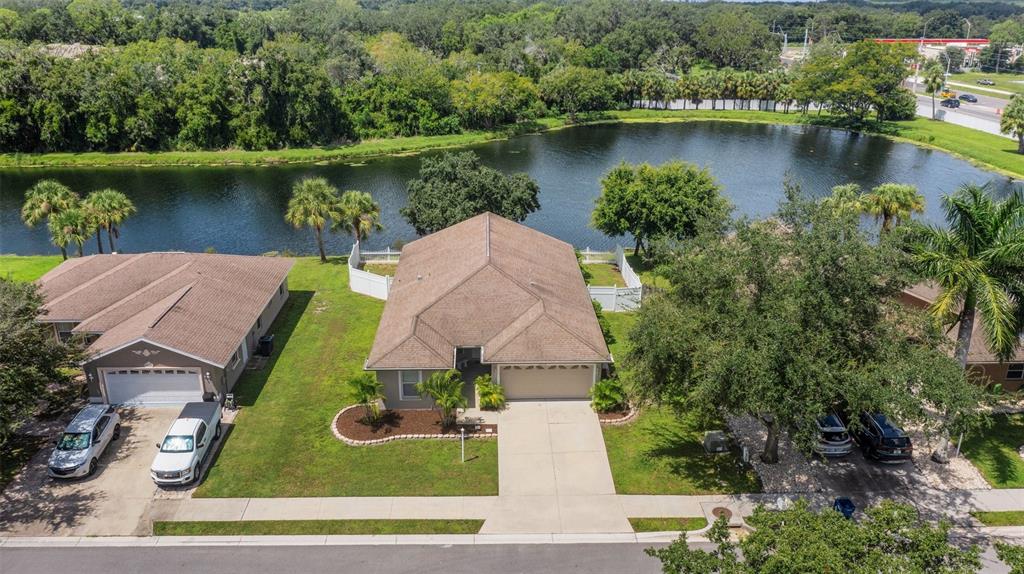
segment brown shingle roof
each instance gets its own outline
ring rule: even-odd
[[[483,347],[482,362],[539,363],[607,362],[611,359],[571,245],[488,212],[405,245],[366,366],[371,369],[420,368],[452,368],[455,348],[461,347]]]
[[[988,346],[979,317],[976,317],[967,359],[969,364],[980,363],[996,363],[1000,362],[998,357]],[[926,306],[932,305],[941,293],[941,287],[932,282],[922,282],[905,289],[904,294],[916,299]],[[1019,362],[1024,361],[1024,343],[1017,348],[1014,355],[1010,358],[1010,362]],[[957,335],[958,323],[947,329],[947,335],[955,343]]]
[[[173,252],[130,255],[98,255],[68,260],[41,278],[38,283],[46,301],[44,321],[79,323],[73,332],[102,334],[87,350],[93,357],[141,339],[191,355],[216,365],[225,365],[287,275],[293,263],[290,259],[265,257]]]

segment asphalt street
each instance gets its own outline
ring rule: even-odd
[[[216,572],[220,574],[259,574],[345,572],[358,572],[362,574],[396,574],[414,571],[418,574],[531,574],[553,572],[560,574],[655,574],[660,572],[660,563],[643,552],[644,546],[635,544],[530,544],[522,545],[432,546],[282,546],[230,547],[200,546],[149,548],[0,548],[0,574],[52,572],[143,574],[179,574],[183,572]],[[983,557],[985,574],[1006,574],[1009,570],[997,561],[992,551],[988,549]],[[695,545],[707,549],[710,545]]]

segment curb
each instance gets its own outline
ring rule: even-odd
[[[680,532],[621,533],[551,533],[545,534],[385,535],[311,535],[281,536],[196,536],[106,537],[0,537],[0,549],[13,548],[61,547],[85,548],[90,547],[170,547],[193,546],[372,546],[419,545],[444,546],[454,545],[567,544],[650,544],[669,543],[678,539]],[[695,543],[705,543],[709,540],[704,536],[687,533],[687,541]]]
[[[338,439],[351,446],[369,446],[382,444],[397,440],[420,439],[438,439],[447,440],[460,439],[462,435],[456,434],[412,434],[394,435],[378,439],[364,440],[357,440],[346,437],[337,430],[337,422],[341,415],[351,409],[360,407],[360,405],[351,405],[344,408],[336,414],[331,423],[331,430],[333,435]],[[465,439],[486,439],[497,438],[498,432],[488,434],[467,434]]]

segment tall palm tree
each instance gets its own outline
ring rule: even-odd
[[[68,259],[67,250],[68,246],[74,244],[77,248],[78,257],[84,256],[83,248],[84,244],[91,234],[89,230],[89,222],[86,214],[81,208],[75,208],[62,211],[51,215],[48,219],[48,226],[53,244],[60,249],[64,260]]]
[[[83,202],[83,206],[92,214],[98,227],[107,230],[109,248],[112,253],[116,251],[115,238],[119,238],[119,227],[127,218],[136,213],[136,208],[131,200],[124,194],[116,190],[108,188],[90,193]],[[98,231],[97,236],[100,254],[103,252]]]
[[[908,219],[912,213],[923,213],[925,199],[912,184],[884,183],[874,188],[862,197],[861,201],[864,211],[875,216],[876,220],[882,220],[882,232],[890,232],[894,226]]]
[[[939,284],[941,291],[930,309],[931,314],[944,323],[958,326],[954,355],[955,360],[965,369],[977,318],[980,314],[981,332],[987,345],[1001,361],[1010,358],[1021,343],[1020,335],[1024,325],[1024,198],[1018,191],[1001,201],[993,200],[985,186],[965,185],[950,196],[942,197],[948,229],[931,226],[920,228],[920,236],[913,246],[912,253],[914,260],[922,274]],[[948,461],[949,439],[945,436],[931,458],[940,463]]]
[[[38,182],[27,191],[21,214],[22,220],[27,226],[32,227],[52,215],[68,209],[77,208],[80,198],[66,186],[54,180],[46,179]]]
[[[323,178],[308,178],[300,181],[294,185],[285,216],[286,221],[298,228],[309,226],[313,228],[319,252],[321,263],[327,262],[322,233],[329,220],[339,220],[338,206],[339,200],[338,190],[332,186]]]
[[[924,85],[926,90],[931,94],[932,106],[932,119],[935,119],[936,114],[935,105],[935,101],[936,93],[941,89],[945,82],[945,77],[942,68],[936,64],[934,64],[925,70]]]
[[[1021,278],[1024,271],[1024,197],[1018,191],[998,202],[991,197],[986,186],[964,185],[952,195],[942,197],[948,229],[931,226],[921,228],[921,236],[914,246],[913,256],[922,273],[941,287],[941,292],[930,310],[933,315],[950,324],[959,324],[954,357],[962,367],[966,366],[976,315],[980,312],[982,332],[989,347],[1002,359],[1009,358],[1021,342],[1019,336],[1022,326],[1021,306],[1024,301],[1024,282]]]
[[[332,226],[332,232],[342,229],[351,234],[357,243],[369,236],[371,232],[383,229],[380,219],[381,213],[379,204],[375,202],[369,193],[351,190],[344,192],[341,196],[337,206],[337,217]]]

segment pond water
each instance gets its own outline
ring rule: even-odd
[[[541,209],[526,220],[526,224],[582,248],[602,249],[629,243],[629,238],[607,238],[589,226],[589,218],[604,174],[621,161],[659,163],[678,158],[706,167],[721,184],[740,215],[761,216],[772,213],[782,197],[783,183],[788,176],[812,195],[825,195],[834,184],[856,182],[867,188],[888,181],[916,184],[927,199],[924,220],[942,223],[940,197],[965,182],[986,183],[1004,191],[1015,184],[1008,178],[982,170],[947,154],[881,138],[809,126],[780,126],[718,122],[698,122],[686,124],[630,124],[579,127],[472,146],[486,165],[508,172],[526,172],[539,183]],[[415,238],[415,233],[397,212],[406,202],[406,182],[417,175],[422,155],[376,158],[361,164],[345,164],[251,167],[93,168],[0,170],[0,253],[32,254],[55,253],[44,225],[30,230],[20,222],[19,213],[25,190],[42,178],[56,178],[84,196],[89,191],[111,186],[128,194],[139,210],[123,227],[119,248],[127,252],[158,250],[201,251],[210,247],[221,253],[256,254],[279,249],[310,255],[315,248],[311,230],[292,228],[282,219],[293,183],[307,176],[323,176],[340,189],[357,189],[370,192],[382,207],[384,230],[368,239],[367,248],[382,248]],[[351,240],[343,234],[330,234],[326,239],[331,254],[346,254]],[[87,253],[95,249],[94,240],[86,244]]]

